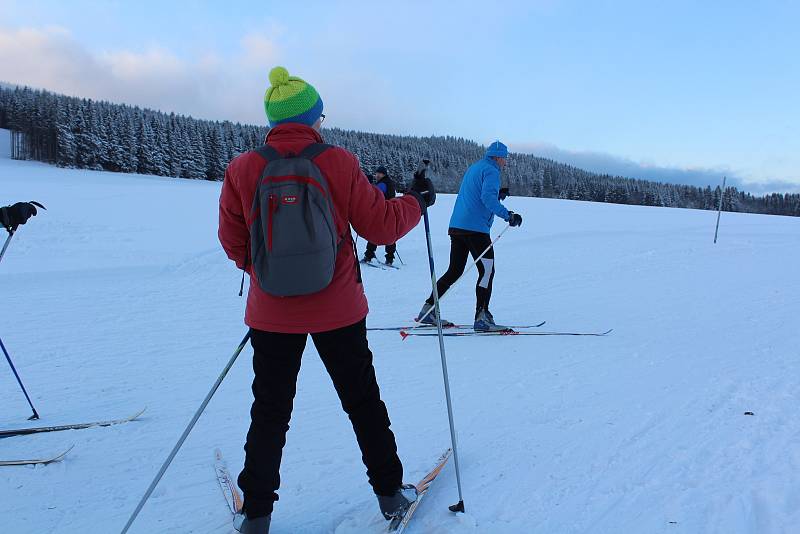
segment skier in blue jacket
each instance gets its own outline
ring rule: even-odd
[[[494,253],[489,233],[495,216],[499,217],[514,227],[523,224],[521,215],[507,210],[501,202],[500,173],[505,166],[508,155],[508,148],[498,140],[489,146],[484,157],[469,167],[463,177],[449,225],[449,235],[451,240],[450,263],[447,271],[436,283],[440,298],[464,272],[469,253],[476,259],[488,248],[486,253],[477,264],[479,276],[476,286],[476,306],[474,331],[502,331],[508,328],[495,323],[489,308],[494,272]],[[436,325],[434,313],[428,313],[434,302],[432,293],[423,306],[416,320],[425,324]],[[443,320],[443,327],[452,324]]]

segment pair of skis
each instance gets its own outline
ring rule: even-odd
[[[136,419],[144,413],[146,408],[126,418],[110,420],[104,420],[82,423],[53,426],[31,427],[12,429],[0,430],[0,438],[51,432],[70,430],[76,430],[97,427],[104,427],[127,423]],[[34,459],[4,460],[0,460],[0,466],[41,465],[45,465],[60,461],[74,448],[74,444],[66,450],[56,455],[49,457]]]
[[[370,327],[366,329],[369,331],[395,331],[399,332],[412,330],[422,332],[437,332],[436,325],[421,324],[414,326],[403,326],[381,327]],[[450,332],[459,332],[463,330],[473,332],[473,325],[448,323],[443,325],[443,330]],[[515,325],[507,327],[509,329],[523,329],[538,328],[546,324],[546,321],[542,321],[536,324],[524,325]]]
[[[390,520],[386,527],[382,532],[386,533],[401,534],[405,529],[434,481],[442,470],[452,454],[452,449],[448,448],[439,459],[433,469],[420,480],[416,486],[418,492],[417,499],[400,515]],[[220,450],[216,448],[214,465],[217,479],[228,506],[234,517],[234,529],[239,530],[243,518],[242,511],[243,500],[231,476]]]
[[[461,324],[449,324],[443,327],[443,335],[447,337],[518,336],[585,336],[602,337],[612,333],[613,328],[605,331],[589,332],[559,331],[531,331],[542,326],[547,322],[543,321],[537,324],[509,326],[505,329],[496,331],[474,331],[471,325]],[[416,326],[382,327],[375,327],[367,328],[368,331],[398,331],[403,339],[412,336],[429,337],[438,336],[438,331],[434,325],[418,325]]]

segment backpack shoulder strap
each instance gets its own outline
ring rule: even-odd
[[[333,145],[326,144],[322,143],[312,143],[305,148],[299,153],[297,157],[305,158],[312,161],[326,151],[331,148],[333,148]]]
[[[283,159],[283,156],[273,147],[267,144],[265,144],[254,151],[261,156],[268,162],[274,161],[279,159]]]

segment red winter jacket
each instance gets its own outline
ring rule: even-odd
[[[262,291],[249,268],[251,278],[244,323],[258,330],[285,333],[311,333],[327,331],[351,325],[367,317],[368,307],[362,284],[358,281],[357,262],[350,234],[350,225],[368,241],[378,244],[392,244],[410,231],[420,221],[421,213],[418,201],[410,195],[387,201],[379,190],[372,186],[361,170],[357,158],[345,149],[336,147],[326,151],[315,160],[329,184],[335,210],[336,224],[339,235],[344,236],[337,258],[333,280],[323,291],[309,295],[290,297],[274,297]],[[256,185],[267,162],[259,155],[249,152],[236,157],[227,168],[220,198],[219,239],[228,256],[240,268],[244,268],[248,248],[250,213],[256,191]],[[290,152],[297,153],[310,144],[323,142],[319,133],[311,127],[295,123],[286,123],[273,128],[267,136],[267,143],[283,154]]]

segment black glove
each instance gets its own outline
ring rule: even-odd
[[[499,200],[505,200],[509,195],[509,187],[499,188],[499,192],[498,196]]]
[[[509,213],[509,217],[507,221],[508,222],[510,226],[514,227],[521,226],[522,222],[522,216],[519,214],[510,211]]]
[[[12,205],[0,208],[0,221],[8,232],[15,232],[19,225],[25,224],[29,218],[37,214],[36,206],[32,203],[28,202],[19,202]]]
[[[425,177],[425,171],[423,170],[420,172],[415,172],[413,182],[408,194],[414,195],[420,204],[420,207],[422,211],[435,204],[436,196],[435,188],[431,180]]]

